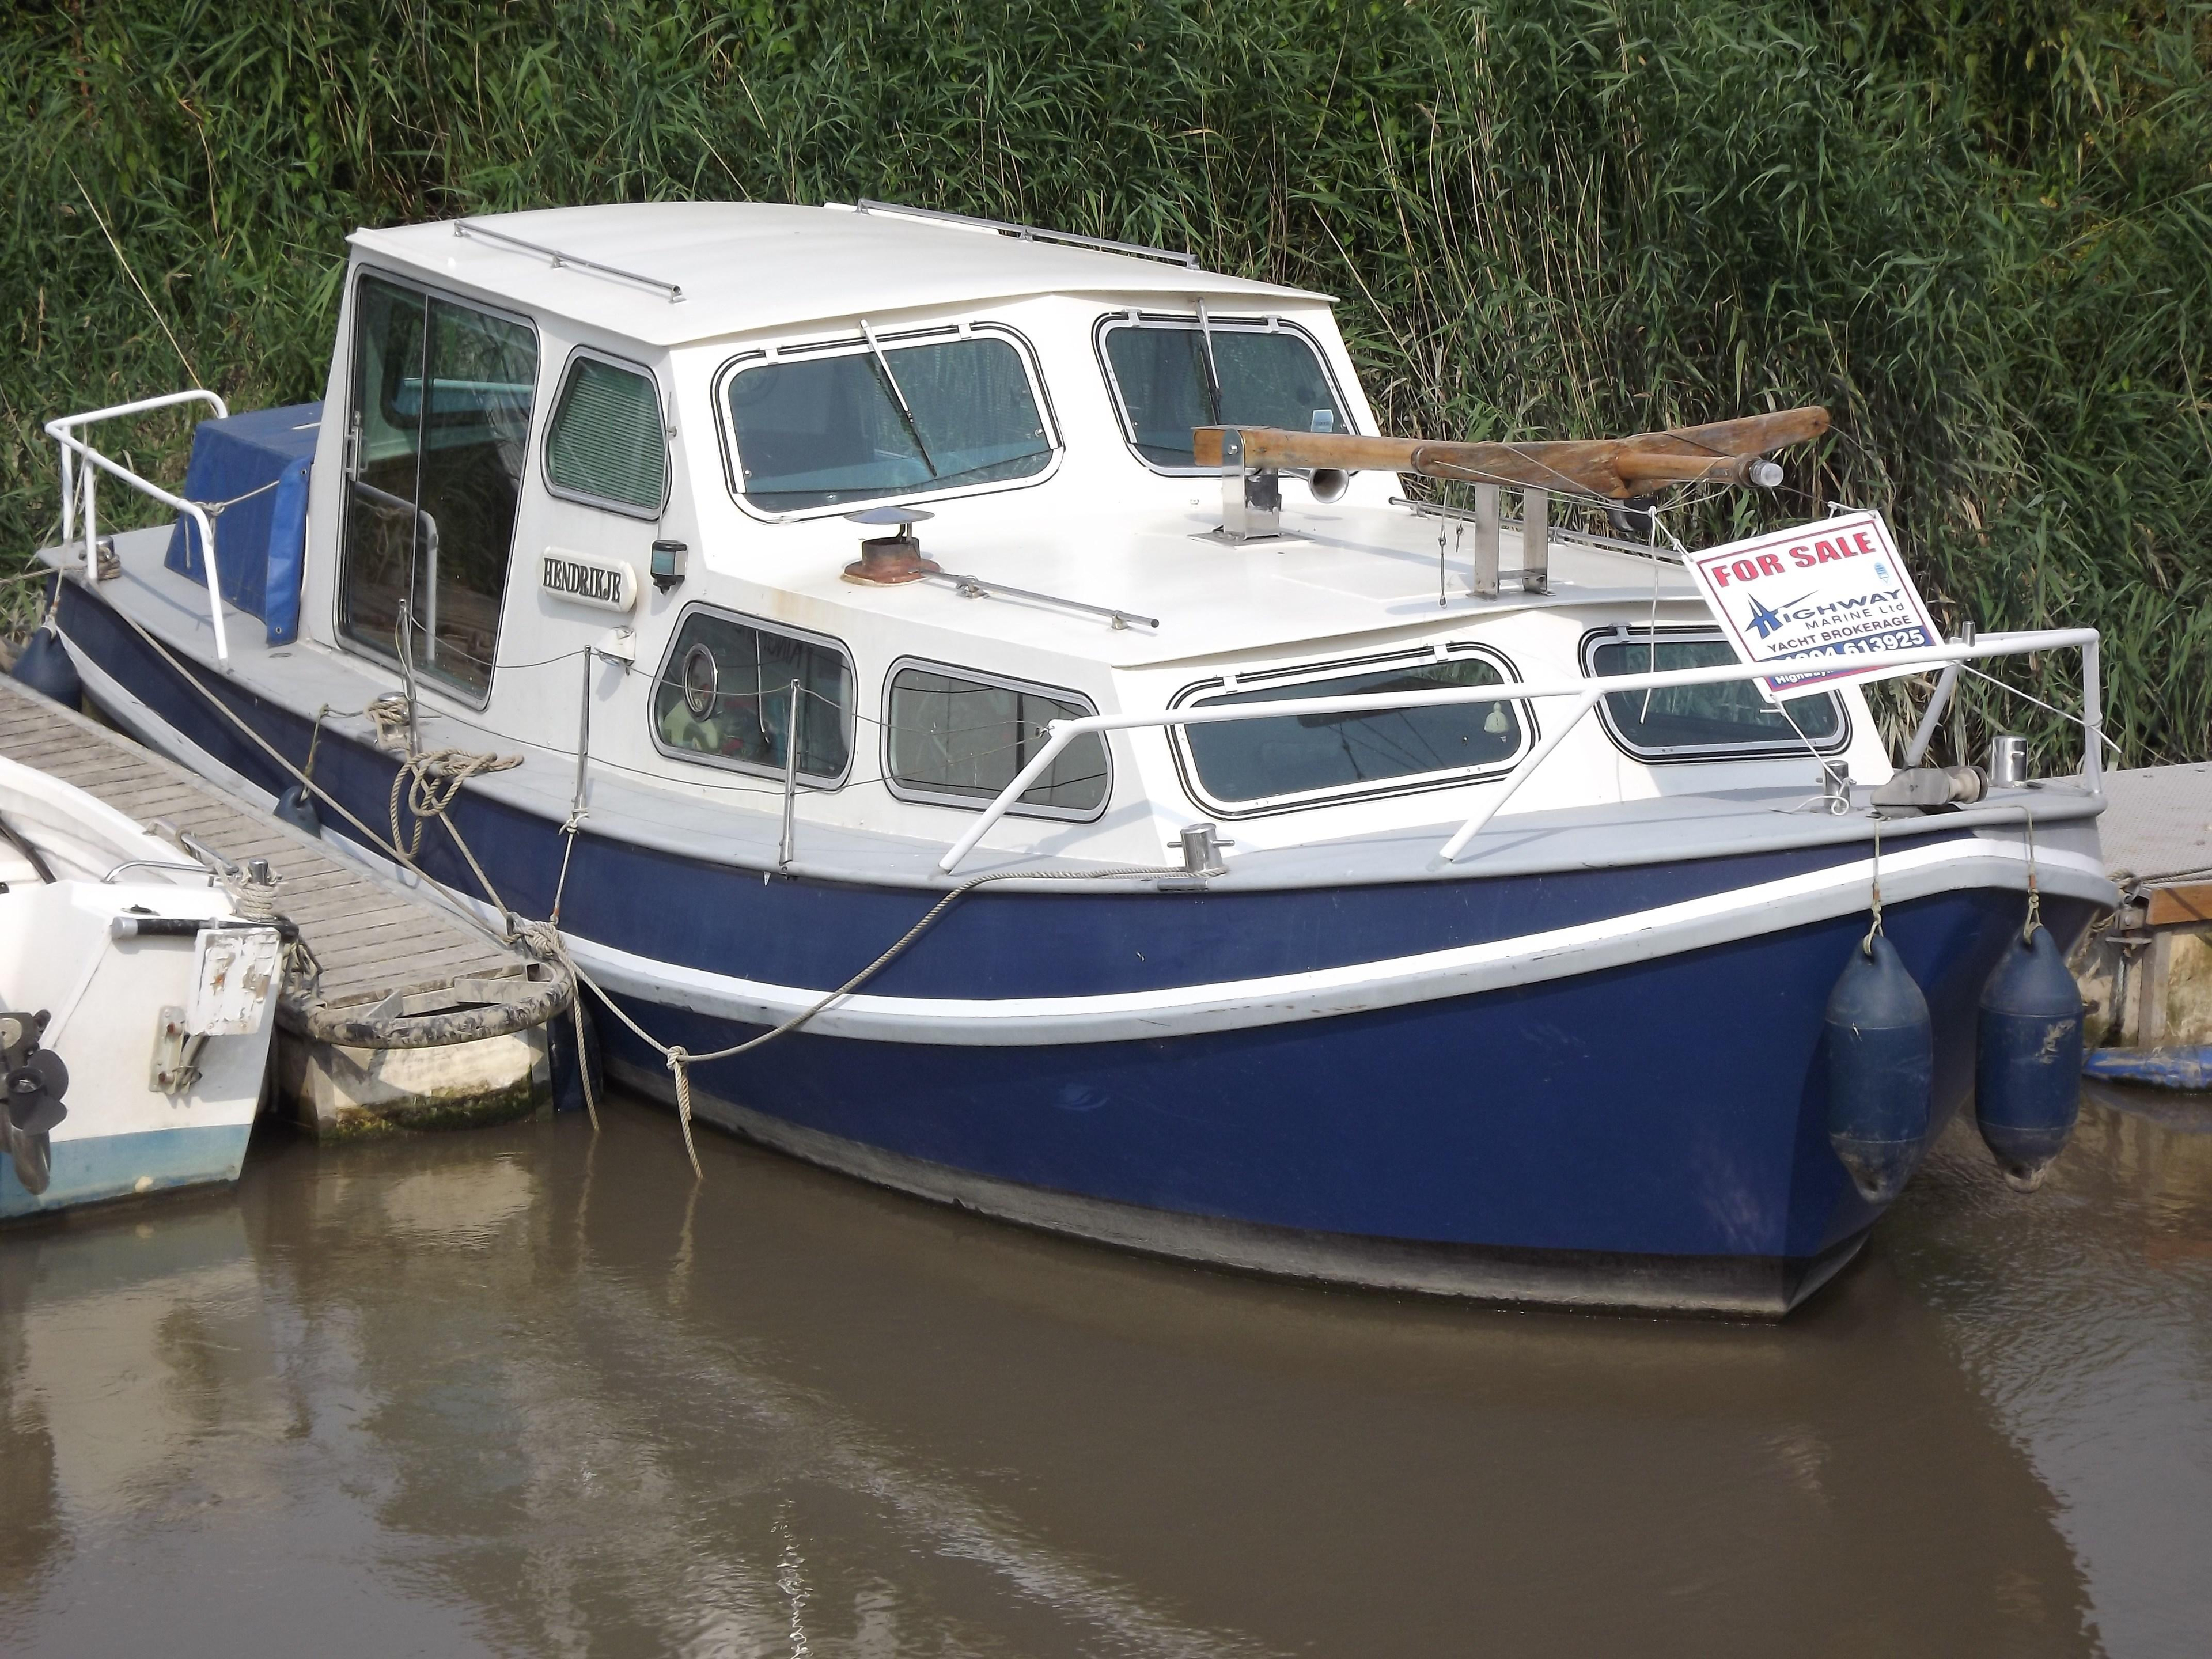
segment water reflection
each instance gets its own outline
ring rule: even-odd
[[[312,1639],[319,1652],[1249,1655],[1771,1651],[2052,1654],[2151,1650],[2207,1613],[2205,1323],[2212,1279],[2212,1134],[2097,1108],[2046,1192],[2008,1194],[1964,1138],[1948,1141],[1863,1267],[1780,1329],[1489,1313],[1249,1282],[1055,1242],[876,1193],[708,1134],[697,1189],[665,1115],[617,1105],[599,1139],[570,1121],[367,1148],[259,1147],[239,1195],[0,1238],[0,1644],[11,1653],[258,1650]]]

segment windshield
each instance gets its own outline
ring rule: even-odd
[[[757,363],[730,377],[726,394],[744,495],[770,511],[789,511],[1022,477],[1043,471],[1054,452],[1021,355],[1010,342],[996,337],[969,337],[823,356]]]
[[[1121,324],[1108,328],[1103,348],[1125,416],[1130,441],[1146,462],[1162,467],[1194,467],[1193,428],[1224,424],[1272,427],[1302,431],[1346,431],[1352,429],[1314,344],[1304,333],[1212,323],[1203,334],[1193,322]]]

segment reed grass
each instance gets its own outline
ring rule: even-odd
[[[326,374],[346,232],[357,226],[561,203],[684,197],[904,200],[1197,249],[1212,265],[1332,291],[1371,393],[1395,429],[1474,437],[1584,435],[1820,400],[1838,423],[1778,499],[1706,498],[1679,510],[1686,540],[1846,502],[1884,509],[1947,626],[2090,623],[2106,630],[2110,726],[2131,764],[2212,757],[2212,9],[2150,0],[1955,8],[1931,0],[1477,0],[1468,4],[1119,0],[1083,8],[1002,0],[799,4],[519,3],[463,9],[404,0],[82,0],[15,10],[0,28],[0,162],[15,185],[0,230],[0,527],[12,559],[49,534],[58,512],[45,417],[203,380],[243,405],[317,396]],[[1991,728],[2029,731],[2047,765],[2078,748],[2051,718],[1984,687],[1969,694],[1964,747],[1978,753]],[[2074,664],[2053,657],[2001,671],[2053,703],[2075,697]],[[169,477],[181,471],[181,422],[121,440]],[[1909,719],[1913,692],[1886,695],[1887,717]]]

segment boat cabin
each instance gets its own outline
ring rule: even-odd
[[[1667,550],[1548,524],[1533,559],[1506,505],[1500,580],[1480,580],[1467,493],[1410,502],[1391,471],[1282,476],[1279,507],[1244,522],[1193,430],[1222,424],[1373,434],[1378,426],[1325,295],[1211,273],[1178,257],[896,209],[678,204],[567,209],[356,233],[325,400],[293,422],[313,440],[296,621],[233,632],[234,672],[251,683],[258,654],[319,657],[334,710],[413,682],[422,744],[524,753],[539,779],[578,772],[582,811],[612,781],[649,818],[656,798],[779,815],[793,793],[781,860],[817,825],[942,846],[961,836],[1036,752],[1049,722],[1087,714],[1590,677],[1731,662],[1729,648]],[[1559,708],[1493,702],[1090,733],[1070,745],[990,830],[979,851],[1156,865],[1194,820],[1213,822],[1245,852],[1460,822],[1540,739]],[[1506,810],[1539,813],[1725,787],[1820,791],[1816,752],[1867,780],[1889,769],[1859,692],[1848,687],[1771,708],[1743,682],[1615,695],[1576,728]],[[227,588],[260,549],[218,531]],[[181,526],[169,562],[185,573],[195,550]]]

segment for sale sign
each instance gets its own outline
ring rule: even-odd
[[[1770,702],[1841,679],[1875,678],[1916,671],[1913,665],[1885,667],[1884,655],[1940,644],[1939,634],[1902,563],[1881,515],[1866,511],[1690,554],[1686,565],[1742,662],[1750,665],[1793,664],[1793,670],[1755,681]]]

